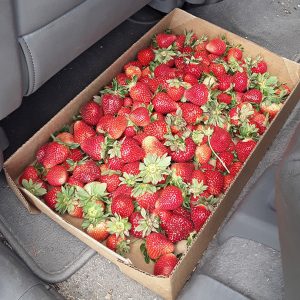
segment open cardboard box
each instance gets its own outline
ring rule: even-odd
[[[287,59],[281,57],[257,45],[234,34],[176,8],[149,31],[85,89],[76,97],[6,161],[4,165],[4,170],[9,184],[20,200],[31,213],[35,213],[40,210],[75,236],[118,266],[122,272],[166,299],[175,299],[181,289],[193,271],[206,248],[226,216],[231,207],[270,145],[275,139],[277,134],[300,97],[300,65]],[[127,259],[123,258],[96,241],[83,232],[80,228],[80,224],[76,218],[59,216],[41,201],[26,191],[18,188],[16,180],[24,168],[35,160],[34,156],[39,147],[49,140],[50,134],[60,129],[67,123],[72,121],[72,116],[77,113],[83,104],[88,101],[119,72],[124,64],[133,59],[139,50],[149,45],[152,36],[168,28],[172,29],[177,34],[182,33],[186,30],[192,30],[199,36],[204,33],[210,38],[225,34],[229,41],[243,45],[247,55],[256,56],[260,54],[269,65],[268,71],[279,77],[280,81],[286,83],[293,90],[280,112],[272,122],[270,127],[263,136],[252,154],[246,162],[241,172],[218,205],[215,211],[207,221],[190,247],[188,251],[182,258],[169,278],[152,276],[153,265],[145,265],[138,249],[138,242],[133,242],[132,250]]]

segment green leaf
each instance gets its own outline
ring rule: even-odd
[[[100,198],[108,194],[106,192],[107,185],[106,183],[94,182],[90,182],[84,186],[84,188],[89,194]]]

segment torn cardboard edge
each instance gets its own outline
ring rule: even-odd
[[[4,170],[8,183],[25,207],[32,213],[35,206],[67,230],[108,259],[117,265],[120,269],[124,273],[166,299],[174,299],[190,276],[206,248],[221,224],[246,183],[249,179],[266,151],[274,139],[300,97],[300,88],[299,84],[300,72],[300,65],[287,59],[283,58],[256,44],[208,22],[197,18],[179,9],[175,9],[150,30],[138,41],[134,44],[105,71],[67,105],[9,158],[4,164]],[[192,30],[199,36],[204,33],[211,37],[225,33],[228,40],[244,46],[246,55],[256,56],[261,54],[268,64],[270,73],[278,76],[281,81],[287,83],[291,88],[295,88],[291,94],[286,100],[281,110],[271,123],[268,129],[257,144],[253,152],[234,181],[217,206],[214,212],[209,218],[187,251],[168,278],[155,276],[133,265],[129,265],[113,253],[109,252],[106,247],[89,237],[81,230],[77,228],[59,216],[37,198],[32,197],[28,192],[23,191],[29,201],[22,194],[14,181],[25,167],[34,161],[37,149],[49,139],[51,133],[61,128],[67,123],[71,122],[73,116],[84,103],[88,101],[119,72],[124,64],[135,58],[138,51],[149,45],[152,35],[161,32],[168,28],[172,29],[176,34],[181,33],[185,30]],[[136,263],[132,258],[132,264]]]

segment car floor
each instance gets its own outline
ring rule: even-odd
[[[155,24],[164,15],[152,9],[147,6],[131,18],[127,20],[68,65],[31,96],[25,98],[20,108],[0,122],[6,133],[10,143],[4,154],[6,158],[13,153],[42,126],[98,75]],[[229,287],[240,294],[253,299],[283,299],[283,282],[281,266],[280,253],[266,244],[241,237],[233,237],[221,242],[218,238],[220,232],[209,247],[194,274],[184,289],[179,298],[184,299],[197,299],[201,292],[197,290],[197,281],[203,274]],[[296,61],[300,59],[300,2],[295,0],[273,1],[225,0],[219,3],[202,6],[184,5],[183,9],[193,14],[249,39],[279,54]],[[116,266],[100,256],[90,253],[86,263],[81,262],[73,275],[61,282],[55,283],[57,290],[68,299],[160,299],[158,296],[121,273]],[[255,183],[264,173],[269,166],[279,161],[296,125],[299,121],[300,107],[299,103],[296,107],[258,167],[238,198],[231,213],[233,213],[242,201],[246,201],[250,190],[255,187]],[[0,198],[5,200],[11,197],[4,182],[0,180]],[[61,261],[67,254],[66,249],[60,249],[61,245],[57,244],[57,248],[61,251]],[[42,233],[36,232],[35,238],[39,239],[41,235],[47,235],[47,225]],[[38,218],[30,224],[31,228],[37,226]],[[26,221],[22,230],[29,230]],[[204,299],[216,299],[212,293],[210,298]],[[9,211],[14,219],[14,211]],[[15,219],[21,218],[19,213]],[[49,219],[42,222],[51,222]],[[71,246],[77,247],[76,243]]]

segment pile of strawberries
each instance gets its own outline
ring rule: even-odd
[[[178,251],[178,243],[189,243],[203,226],[251,153],[259,139],[282,106],[290,90],[275,77],[267,72],[267,63],[261,58],[244,57],[242,46],[230,44],[225,37],[208,40],[206,35],[198,37],[191,31],[179,36],[167,31],[153,36],[152,45],[138,52],[136,60],[126,64],[123,69],[97,96],[82,106],[78,115],[74,116],[74,123],[53,134],[51,141],[41,147],[36,154],[36,163],[27,167],[19,178],[19,184],[43,200],[51,208],[61,214],[66,214],[83,219],[82,226],[86,233],[109,248],[123,255],[130,251],[130,245],[135,238],[144,240],[141,247],[146,259],[155,261],[154,274],[168,276],[178,262],[179,256],[186,250]]]

